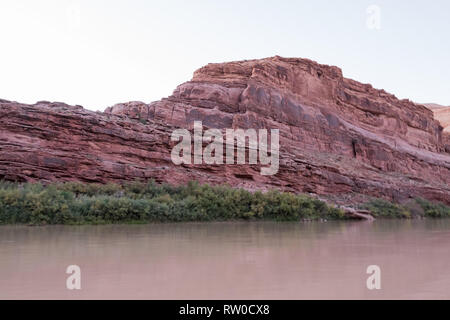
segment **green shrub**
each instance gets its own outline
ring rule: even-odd
[[[375,199],[370,201],[362,206],[363,209],[369,210],[374,217],[391,218],[411,218],[411,212],[407,208],[397,204],[386,201],[382,199]]]
[[[370,210],[373,215],[377,217],[396,218],[426,217],[435,218],[441,218],[450,217],[450,207],[438,202],[433,202],[420,198],[416,198],[408,201],[403,204],[395,204],[381,199],[377,199],[370,201],[363,206],[364,209]]]
[[[417,198],[416,200],[417,202],[422,208],[424,212],[425,216],[436,218],[450,217],[450,207],[446,206],[443,204],[438,202],[436,203],[431,202],[427,200],[421,198]]]
[[[330,219],[346,219],[345,214],[342,210],[329,206],[324,202],[306,195],[299,195],[277,191],[255,192],[223,186],[201,185],[193,181],[185,185],[175,186],[164,184],[156,184],[153,180],[147,183],[133,182],[122,184],[89,184],[76,182],[56,183],[45,186],[41,184],[22,184],[0,181],[0,224],[77,224],[128,223],[230,220],[241,219],[250,220],[265,219],[287,221]],[[408,207],[377,199],[363,205],[377,217],[394,217],[407,218],[412,215]],[[418,206],[423,215],[431,217],[450,217],[450,208],[442,204],[437,204],[421,199],[417,199]]]

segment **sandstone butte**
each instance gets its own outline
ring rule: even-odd
[[[313,194],[339,202],[354,201],[369,196],[381,197],[396,201],[402,201],[412,197],[421,197],[450,204],[450,135],[433,116],[433,112],[424,106],[407,100],[400,100],[383,90],[345,78],[338,67],[324,65],[305,59],[274,57],[264,59],[210,64],[195,71],[192,80],[178,86],[170,97],[148,104],[140,102],[121,103],[108,108],[103,112],[94,112],[62,103],[40,102],[30,105],[0,100],[0,179],[19,181],[75,181],[103,183],[153,179],[157,182],[179,184],[194,180],[204,183],[225,184],[250,190],[278,189],[286,191]],[[280,169],[275,176],[261,176],[259,165],[174,165],[169,154],[175,143],[170,138],[172,131],[178,128],[192,129],[195,120],[202,121],[205,128],[268,128],[278,128],[280,132]]]

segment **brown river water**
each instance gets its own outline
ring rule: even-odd
[[[444,220],[398,220],[367,222],[312,222],[306,223],[238,222],[91,226],[51,226],[39,227],[17,226],[0,226],[0,299],[262,299],[450,299],[450,219]],[[70,265],[79,265],[81,290],[67,290],[66,285],[66,268]],[[380,266],[381,290],[369,290],[366,285],[367,269],[371,265]]]

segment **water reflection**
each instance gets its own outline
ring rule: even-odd
[[[73,299],[85,298],[128,299],[344,299],[352,298],[369,299],[450,298],[450,220],[394,221],[373,222],[282,223],[268,222],[248,223],[244,222],[93,226],[54,226],[42,227],[8,226],[0,227],[0,298],[42,299],[46,298]],[[65,288],[66,267],[72,264],[80,265],[82,272],[82,291],[70,291]],[[380,265],[382,273],[382,290],[370,292],[366,287],[366,267],[373,264]]]

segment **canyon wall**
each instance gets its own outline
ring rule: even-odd
[[[448,135],[433,117],[433,112],[425,107],[407,100],[399,100],[391,94],[343,77],[341,70],[337,67],[322,65],[306,59],[276,57],[270,58],[208,65],[196,71],[192,80],[180,85],[170,97],[152,103],[132,102],[118,104],[106,109],[104,113],[88,111],[79,106],[69,106],[62,103],[40,102],[30,105],[0,100],[0,177],[7,180],[24,181],[61,181],[74,180],[104,183],[110,181],[118,182],[139,179],[177,184],[193,180],[215,184],[227,184],[252,190],[276,189],[352,199],[364,195],[377,196],[399,201],[418,196],[450,203],[450,147]],[[280,170],[275,176],[261,176],[259,165],[174,165],[169,155],[176,142],[170,140],[170,133],[179,127],[192,130],[194,121],[202,121],[204,128],[280,129]]]

